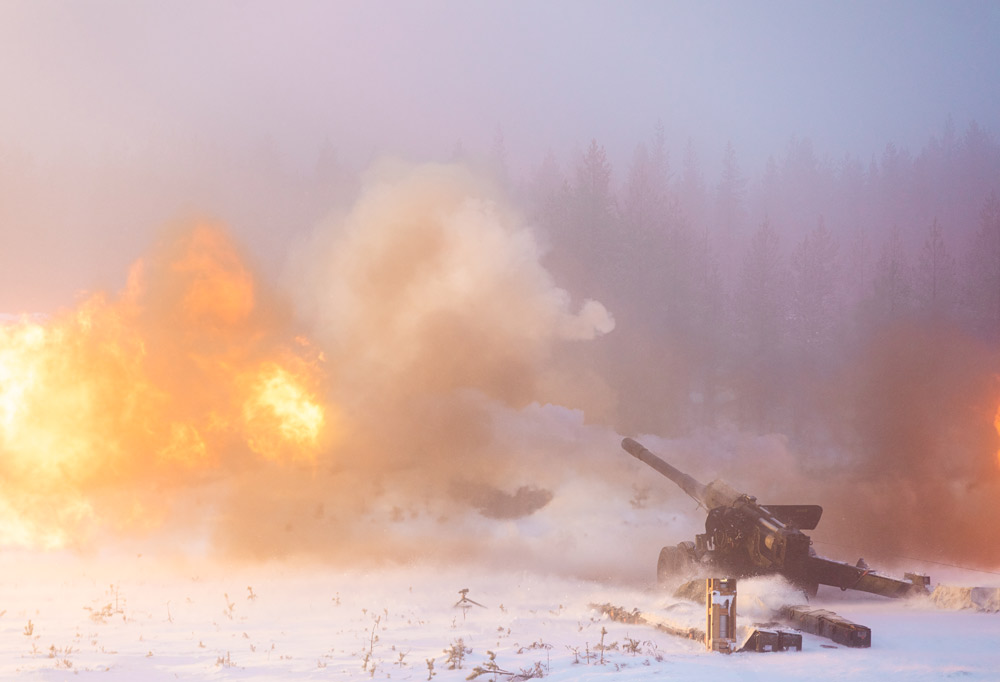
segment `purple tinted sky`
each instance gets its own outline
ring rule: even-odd
[[[0,312],[49,310],[69,303],[81,289],[119,289],[130,262],[147,250],[163,224],[201,214],[228,222],[264,267],[279,270],[291,239],[311,227],[350,191],[351,183],[311,175],[321,150],[331,145],[348,171],[360,171],[379,155],[392,154],[414,161],[450,159],[458,142],[473,156],[485,157],[502,129],[512,175],[529,178],[551,149],[564,171],[570,171],[593,137],[607,148],[617,183],[625,179],[634,148],[662,121],[675,170],[690,138],[708,186],[714,186],[727,141],[732,141],[742,173],[758,179],[770,154],[783,156],[791,137],[810,138],[819,157],[880,157],[888,141],[916,153],[951,117],[960,134],[972,119],[995,136],[1000,130],[1000,1],[597,2],[558,0],[552,2],[179,0],[0,0]]]
[[[319,142],[328,137],[344,156],[359,165],[375,153],[394,152],[418,159],[444,157],[460,139],[467,148],[488,148],[500,125],[514,165],[535,165],[548,147],[563,157],[595,137],[625,159],[661,118],[673,148],[690,136],[713,159],[731,139],[749,171],[760,168],[769,152],[780,153],[791,136],[810,137],[820,153],[872,155],[891,141],[915,151],[952,116],[960,131],[973,118],[996,135],[1000,106],[1000,2],[774,2],[273,2],[269,1],[167,2],[140,0],[58,2],[3,0],[0,6],[0,142],[13,143],[43,155],[68,151],[98,154],[176,140],[214,138],[237,143],[268,138],[291,160],[310,161]]]

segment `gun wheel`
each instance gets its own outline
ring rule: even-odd
[[[657,583],[662,586],[676,583],[680,579],[685,578],[690,571],[693,562],[689,554],[684,548],[676,546],[662,547],[658,558],[657,571]]]

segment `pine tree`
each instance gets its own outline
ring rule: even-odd
[[[616,202],[612,187],[612,169],[603,146],[592,140],[587,151],[580,159],[576,167],[575,182],[572,189],[571,240],[561,246],[573,253],[577,264],[577,273],[583,286],[579,291],[608,301],[614,292],[616,278],[622,265],[615,256],[620,253],[620,242],[616,227]]]
[[[778,234],[766,218],[751,238],[748,250],[744,258],[740,281],[741,285],[736,298],[737,309],[736,317],[744,333],[747,348],[752,352],[771,353],[778,347],[784,327],[785,300],[783,295],[785,282],[782,266]]]
[[[991,340],[1000,340],[1000,197],[994,192],[989,195],[980,212],[979,230],[974,236],[966,270],[965,295],[966,308],[973,328],[985,338]]]
[[[783,401],[781,393],[786,359],[783,344],[786,302],[784,296],[787,279],[783,269],[778,234],[768,220],[764,220],[752,236],[744,257],[740,280],[740,286],[734,299],[735,307],[734,316],[739,344],[737,348],[738,372],[742,377],[739,390],[744,418],[758,428],[772,428]]]
[[[734,146],[730,141],[726,147],[723,160],[723,166],[720,181],[717,187],[716,197],[717,219],[723,234],[732,235],[738,232],[741,225],[745,208],[747,179],[743,176],[738,165]]]
[[[494,137],[489,160],[489,169],[494,179],[501,188],[509,190],[511,185],[508,167],[507,153],[504,134],[502,127],[498,125]]]
[[[938,220],[935,218],[931,226],[918,258],[917,268],[914,274],[914,291],[916,304],[923,313],[933,316],[939,316],[952,310],[955,301],[956,287],[956,266],[954,257],[948,252]]]
[[[793,326],[795,342],[805,356],[815,358],[827,357],[832,346],[836,315],[838,272],[838,244],[821,217],[817,226],[802,239],[792,256],[791,267],[793,280],[790,316]]]
[[[883,246],[876,264],[872,286],[871,311],[871,321],[878,325],[887,324],[903,316],[910,311],[912,296],[911,271],[899,227],[894,226]]]
[[[683,159],[681,175],[677,191],[680,209],[684,217],[691,226],[697,228],[705,225],[705,186],[692,140],[688,138]]]

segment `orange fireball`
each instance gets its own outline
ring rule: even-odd
[[[290,451],[292,459],[313,460],[315,456],[314,448],[318,444],[325,418],[323,409],[303,383],[301,379],[287,369],[275,363],[266,363],[256,374],[250,388],[250,393],[243,407],[243,415],[248,445],[255,452],[270,459],[280,459],[283,451]]]
[[[224,230],[214,225],[199,225],[164,242],[158,250],[132,267],[125,293],[115,301],[98,294],[85,299],[76,309],[41,320],[26,318],[0,325],[0,544],[57,547],[84,541],[90,532],[103,527],[144,529],[169,517],[169,496],[149,492],[208,478],[228,461],[315,462],[325,442],[328,409],[322,401],[322,358],[306,356],[307,347],[284,329],[290,316],[263,303],[253,276]]]

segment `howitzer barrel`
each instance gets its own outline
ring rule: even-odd
[[[674,482],[691,497],[701,504],[705,505],[705,498],[706,486],[690,476],[682,472],[652,453],[642,445],[633,439],[627,437],[622,440],[622,448],[627,452]]]

